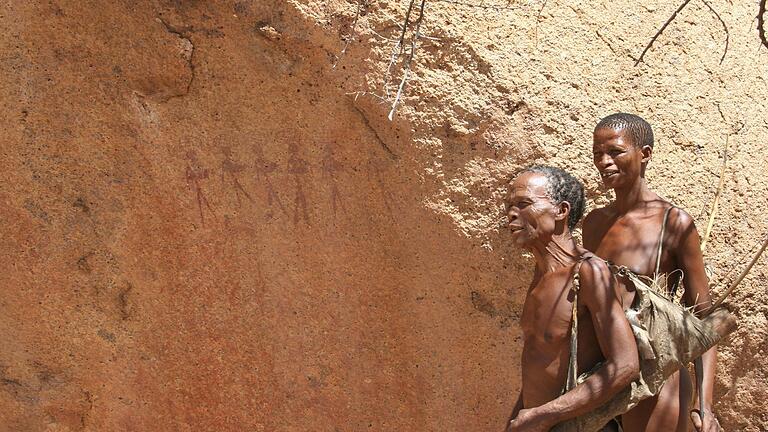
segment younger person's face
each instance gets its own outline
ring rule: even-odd
[[[537,242],[545,245],[552,236],[556,227],[557,206],[553,203],[547,192],[548,179],[544,174],[527,172],[518,176],[510,185],[506,206],[507,204],[508,227],[512,234],[512,240],[519,247],[529,248]]]
[[[599,172],[604,185],[609,188],[614,189],[630,186],[636,182],[642,175],[642,166],[650,157],[650,147],[647,146],[643,149],[638,148],[631,140],[625,130],[618,130],[610,128],[602,128],[595,131],[593,137],[593,162]]]

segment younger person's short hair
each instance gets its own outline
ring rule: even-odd
[[[654,144],[654,138],[652,129],[649,123],[645,120],[637,115],[626,113],[615,113],[601,119],[595,128],[595,131],[607,128],[617,130],[622,130],[627,131],[632,140],[632,144],[638,148],[641,148],[647,145],[653,148]]]
[[[543,165],[534,165],[524,170],[523,173],[527,172],[541,174],[545,176],[548,180],[547,185],[547,193],[552,200],[558,203],[566,201],[570,204],[570,212],[568,218],[568,226],[569,230],[573,230],[583,216],[585,204],[584,189],[583,184],[576,178],[569,173],[559,168]]]

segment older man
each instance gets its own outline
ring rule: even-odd
[[[577,246],[570,232],[584,213],[584,197],[582,184],[569,174],[557,168],[539,166],[526,169],[511,183],[507,205],[510,231],[515,245],[530,251],[537,261],[533,281],[527,293],[521,321],[524,339],[521,363],[522,389],[506,431],[547,431],[560,422],[592,411],[633,381],[639,374],[639,363],[636,343],[619,301],[613,277],[605,263]],[[577,385],[575,376],[588,371],[594,371],[587,379]]]

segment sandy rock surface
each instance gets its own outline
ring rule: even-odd
[[[533,162],[566,167],[586,182],[591,208],[609,202],[591,162],[591,130],[600,117],[616,111],[638,112],[654,126],[657,144],[648,175],[651,187],[690,212],[703,232],[717,184],[726,136],[729,157],[720,209],[706,255],[716,281],[729,280],[768,228],[768,139],[768,48],[759,44],[753,2],[691,2],[666,29],[636,68],[634,63],[651,37],[679,6],[665,1],[427,1],[420,21],[420,0],[414,3],[401,54],[389,65],[410,2],[277,0],[218,2],[156,0],[144,2],[45,1],[5,2],[0,15],[0,107],[6,128],[0,143],[0,261],[0,431],[362,431],[500,431],[519,391],[520,310],[533,263],[512,247],[501,224],[506,179]],[[768,305],[768,260],[763,258],[731,299],[741,328],[722,345],[716,388],[716,410],[726,431],[768,430]],[[406,68],[409,72],[393,122],[387,119]],[[409,61],[416,22],[421,36]]]

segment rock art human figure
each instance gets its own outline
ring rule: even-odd
[[[283,213],[286,213],[285,208],[274,188],[270,178],[278,169],[277,163],[265,159],[260,147],[256,146],[253,150],[256,156],[254,164],[255,170],[255,175],[257,182],[264,185],[267,197],[267,206],[271,208],[274,202],[278,206]]]
[[[321,167],[321,168],[327,179],[327,182],[330,187],[330,196],[332,211],[335,217],[338,206],[339,207],[343,207],[343,202],[340,195],[337,183],[336,175],[344,170],[344,166],[336,159],[333,153],[335,142],[334,145],[329,144],[325,146],[325,152]]]
[[[300,157],[297,143],[290,141],[288,145],[290,155],[288,161],[288,165],[287,172],[295,177],[296,192],[294,214],[294,224],[297,225],[302,218],[306,223],[310,222],[309,214],[307,205],[306,196],[303,189],[303,182],[310,169],[309,164],[306,160]]]
[[[618,266],[624,266],[636,274],[648,277],[665,275],[670,296],[680,296],[677,290],[682,280],[682,302],[698,312],[706,310],[711,302],[698,233],[690,215],[650,190],[646,181],[645,172],[653,152],[654,139],[651,127],[644,119],[632,114],[618,113],[606,117],[599,122],[593,133],[593,161],[605,186],[615,191],[615,200],[605,207],[594,210],[585,218],[583,229],[584,247]],[[633,409],[622,416],[624,430],[628,432],[647,431],[687,431],[689,423],[688,411],[692,393],[692,384],[687,370],[683,369],[668,379],[657,396],[642,401]],[[716,348],[712,348],[701,357],[703,372],[700,377],[703,381],[701,392],[704,402],[704,413],[694,410],[690,415],[697,430],[712,432],[721,430],[712,410],[712,402],[716,357]],[[633,285],[629,282],[623,285],[628,288],[621,294],[624,306],[630,306],[635,296]]]
[[[585,250],[577,246],[571,231],[581,219],[584,207],[584,194],[581,182],[560,169],[536,165],[520,173],[510,185],[507,200],[508,225],[514,245],[531,252],[535,256],[536,267],[533,280],[526,296],[520,321],[524,340],[521,361],[522,388],[507,426],[507,432],[534,431],[547,432],[555,425],[593,410],[607,401],[639,376],[639,357],[633,332],[617,297],[614,279],[606,263]],[[578,385],[576,379],[581,374],[592,370],[592,374]]]
[[[194,192],[198,206],[201,223],[205,224],[204,211],[203,207],[205,206],[214,218],[216,217],[214,210],[207,199],[201,183],[209,178],[209,170],[201,166],[194,152],[191,151],[186,154],[187,164],[185,174],[185,178],[188,185]]]
[[[228,176],[233,188],[234,188],[237,201],[239,208],[241,205],[241,201],[240,194],[243,194],[249,201],[253,202],[253,200],[240,182],[238,176],[245,170],[246,165],[235,162],[232,157],[232,153],[231,149],[223,146],[222,151],[224,158],[221,163],[221,177],[222,183],[225,183],[225,176]]]

